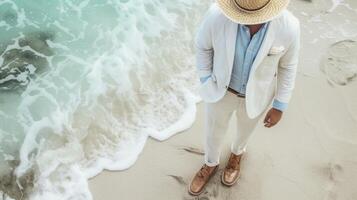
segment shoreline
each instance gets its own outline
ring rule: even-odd
[[[354,190],[357,186],[357,116],[357,97],[356,90],[357,86],[356,73],[357,59],[353,53],[357,46],[357,36],[357,23],[352,21],[357,15],[357,10],[352,10],[357,4],[349,0],[331,9],[331,2],[317,1],[293,1],[289,8],[300,20],[302,29],[301,50],[297,77],[292,99],[287,110],[278,124],[272,128],[268,129],[263,126],[262,119],[249,141],[246,155],[243,159],[241,180],[231,188],[227,188],[220,183],[220,173],[226,162],[229,152],[229,142],[235,133],[234,114],[230,122],[222,151],[220,170],[212,179],[199,199],[220,200],[240,199],[259,200],[317,200],[338,200],[357,199],[357,194]],[[173,136],[162,142],[149,138],[136,163],[129,169],[117,172],[105,170],[97,176],[89,180],[89,187],[94,200],[115,200],[119,198],[126,200],[167,200],[192,200],[198,198],[189,195],[187,191],[188,184],[193,176],[203,164],[202,152],[203,148],[203,102],[197,104],[196,120],[190,128]]]
[[[206,191],[199,197],[210,199],[234,199],[238,198],[251,199],[275,199],[282,200],[287,198],[299,200],[304,199],[325,199],[332,200],[334,195],[352,198],[357,176],[357,159],[350,157],[350,161],[343,161],[343,152],[327,151],[332,154],[322,154],[325,150],[324,143],[333,143],[341,148],[348,148],[350,155],[355,155],[357,151],[356,145],[348,146],[332,138],[323,138],[324,134],[316,134],[304,117],[295,115],[299,110],[299,104],[302,98],[296,98],[282,121],[277,126],[270,129],[263,127],[262,119],[249,142],[242,166],[242,176],[239,182],[231,188],[227,188],[220,183],[220,173],[225,164],[229,154],[229,142],[234,135],[235,126],[234,121],[236,117],[232,116],[222,151],[220,169],[207,186]],[[117,199],[119,194],[120,199],[143,199],[147,200],[162,199],[196,199],[187,193],[187,188],[190,180],[203,163],[202,153],[203,149],[203,103],[198,103],[196,121],[190,129],[175,135],[164,142],[149,138],[136,163],[130,168],[123,171],[111,171],[105,170],[95,177],[89,180],[89,187],[94,200],[104,199],[108,200]]]

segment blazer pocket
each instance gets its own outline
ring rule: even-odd
[[[283,53],[284,52],[274,53],[269,52],[266,57],[274,58],[275,57],[281,57],[281,56]]]
[[[267,54],[267,55],[262,62],[263,65],[271,66],[278,65],[279,60],[283,53],[284,52],[278,52],[280,53],[272,54]]]
[[[271,46],[270,52],[269,50],[268,56],[271,55],[282,54],[285,50],[284,46],[273,46],[272,48]]]

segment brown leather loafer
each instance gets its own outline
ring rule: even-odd
[[[240,164],[241,158],[243,154],[237,155],[231,153],[230,157],[228,161],[227,165],[224,170],[222,174],[221,180],[223,184],[227,186],[231,186],[235,184],[239,178],[240,174]]]
[[[210,167],[205,164],[201,167],[201,168],[195,175],[190,184],[188,190],[191,195],[197,196],[201,194],[204,190],[205,185],[207,184],[210,178],[214,175],[218,168],[218,165],[213,167]]]

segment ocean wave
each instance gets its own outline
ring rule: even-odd
[[[92,1],[26,1],[5,0],[0,3],[0,28],[2,32],[0,51],[0,122],[0,170],[1,180],[0,189],[12,198],[19,199],[23,197],[30,199],[92,199],[86,180],[94,176],[104,169],[121,170],[130,167],[135,161],[142,150],[149,135],[161,141],[189,127],[195,119],[195,104],[200,100],[196,91],[198,80],[195,73],[192,44],[193,34],[199,20],[210,2],[185,0],[175,1],[150,0]]]

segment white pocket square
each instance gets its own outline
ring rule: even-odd
[[[270,50],[268,54],[269,55],[279,54],[280,53],[284,51],[285,50],[284,46],[273,46]]]

